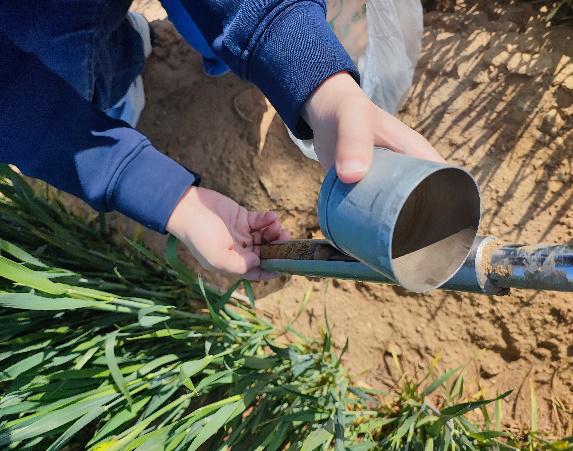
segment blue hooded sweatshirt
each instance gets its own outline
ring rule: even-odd
[[[64,48],[62,40],[71,39],[80,49],[102,39],[113,39],[113,35],[98,36],[89,20],[106,0],[31,0],[11,2],[0,0],[0,161],[16,165],[25,175],[40,179],[83,200],[98,211],[118,211],[152,229],[164,233],[169,216],[184,193],[199,181],[198,176],[155,149],[146,137],[123,122],[109,117],[101,111],[102,98],[94,98],[94,88],[99,80],[90,79],[90,61],[67,55],[59,60],[65,62],[52,71],[46,67],[45,61]],[[208,45],[203,54],[222,72],[227,67],[242,79],[253,82],[270,101],[295,136],[304,139],[312,138],[312,131],[298,113],[308,97],[324,80],[338,72],[349,71],[358,81],[358,72],[326,21],[326,7],[323,0],[180,0],[201,36],[201,45]],[[67,36],[50,39],[50,27],[74,25]],[[80,80],[69,75],[73,64],[86,64],[86,78]],[[107,7],[128,9],[130,0],[112,0]],[[51,17],[49,4],[66,6]],[[42,42],[41,47],[30,43]]]

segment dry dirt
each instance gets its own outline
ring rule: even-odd
[[[484,214],[480,234],[493,234],[506,242],[529,243],[543,242],[572,243],[573,237],[573,28],[548,27],[532,3],[482,2],[453,2],[447,12],[427,12],[422,54],[411,93],[398,117],[428,138],[448,162],[465,166],[477,177],[483,193]],[[470,361],[484,348],[484,354],[467,368],[468,385],[475,393],[480,385],[489,396],[511,388],[514,392],[504,403],[504,422],[518,427],[530,421],[530,379],[535,379],[541,428],[572,434],[552,403],[557,397],[573,409],[573,294],[516,291],[507,297],[438,292],[418,296],[396,287],[336,280],[325,282],[295,276],[257,285],[258,306],[272,312],[277,323],[285,323],[295,315],[306,292],[312,284],[312,298],[296,327],[313,336],[324,323],[324,304],[339,348],[348,336],[351,345],[344,360],[361,383],[382,389],[397,376],[389,350],[394,348],[402,365],[410,374],[425,367],[441,352],[441,371]],[[249,209],[275,209],[294,237],[310,238],[317,230],[316,201],[323,174],[318,164],[304,158],[290,140],[279,116],[255,87],[230,74],[215,79],[204,75],[200,58],[173,29],[158,4],[144,0],[135,6],[152,21],[159,38],[144,75],[147,104],[139,127],[161,151],[203,175],[203,186],[225,193]],[[111,215],[118,233],[143,234],[148,245],[160,252],[165,237],[136,228],[133,223]],[[227,279],[202,273],[217,286],[227,286]],[[191,255],[181,253],[191,267],[198,268]]]

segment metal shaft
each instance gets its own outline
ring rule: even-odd
[[[531,245],[527,246],[505,245],[493,237],[477,237],[469,256],[463,266],[448,282],[442,285],[439,289],[499,295],[508,294],[509,288],[573,292],[573,245]],[[375,282],[389,284],[397,284],[394,280],[374,270],[360,261],[346,255],[330,245],[327,240],[295,240],[264,245],[261,249],[261,266],[266,270],[290,274],[298,274],[312,277],[335,278]]]

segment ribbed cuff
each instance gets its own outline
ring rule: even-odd
[[[300,116],[302,106],[311,93],[326,79],[339,72],[349,72],[359,83],[359,74],[350,57],[332,31],[325,18],[326,11],[322,5],[311,0],[291,4],[278,14],[267,27],[253,49],[246,68],[246,78],[256,84],[271,102],[286,124],[296,137],[302,139],[311,139],[313,135],[311,129]]]
[[[171,213],[185,192],[193,185],[198,185],[200,181],[200,175],[188,170],[148,144],[137,153],[121,171],[113,185],[108,205],[113,209],[131,218],[152,230],[162,233],[166,233],[165,228]]]

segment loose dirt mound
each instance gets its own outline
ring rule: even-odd
[[[450,163],[463,165],[475,174],[483,191],[484,216],[480,234],[491,234],[511,243],[571,242],[573,235],[573,30],[561,27],[549,28],[531,5],[484,1],[459,3],[448,11],[427,13],[423,52],[411,94],[399,117],[427,137]],[[530,378],[535,380],[540,411],[540,428],[560,428],[559,414],[551,403],[557,397],[573,408],[573,294],[517,292],[508,297],[492,298],[477,295],[437,292],[418,296],[396,287],[331,280],[325,297],[326,282],[294,277],[258,285],[259,306],[273,313],[276,321],[287,322],[298,310],[307,288],[313,284],[311,301],[296,326],[314,336],[323,323],[324,300],[338,347],[351,340],[346,362],[363,383],[378,387],[393,383],[397,374],[389,352],[393,348],[407,372],[423,368],[442,350],[441,370],[465,363],[486,349],[477,363],[468,366],[468,379],[475,389],[477,383],[491,395],[512,388],[515,393],[504,403],[505,421],[518,426],[529,421]],[[276,209],[295,237],[310,237],[318,228],[315,206],[323,174],[318,164],[304,158],[292,144],[279,117],[257,89],[229,74],[215,80],[203,74],[200,57],[179,37],[156,4],[144,2],[138,6],[153,22],[159,40],[144,75],[148,103],[139,127],[161,151],[203,175],[203,186],[218,190],[251,209]],[[158,250],[163,244],[163,238],[146,231],[146,241]],[[123,220],[115,221],[119,231],[133,234],[133,224]],[[205,275],[221,287],[228,283],[223,278]],[[196,267],[192,257],[185,255],[189,265]]]

